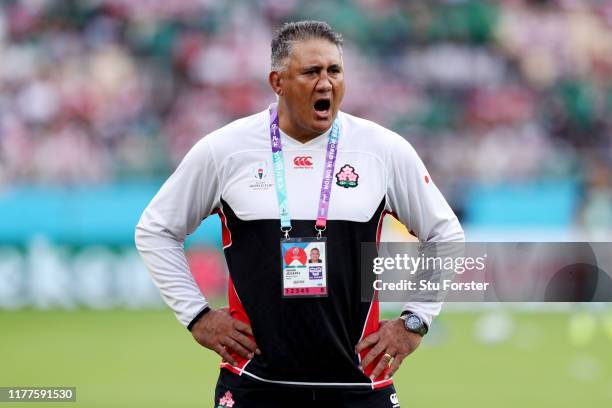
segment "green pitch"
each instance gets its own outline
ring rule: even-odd
[[[481,313],[454,313],[446,312],[438,321],[427,342],[406,360],[395,379],[402,406],[457,407],[566,407],[571,406],[612,407],[612,327],[604,314],[587,315],[586,319],[571,320],[568,314],[516,314],[502,318],[494,316],[485,319]],[[197,345],[167,311],[51,312],[19,311],[15,312],[0,312],[0,386],[77,386],[77,402],[51,406],[82,407],[210,407],[217,373],[218,357]],[[19,403],[17,407],[41,407],[41,404]],[[0,402],[0,408],[12,405]]]

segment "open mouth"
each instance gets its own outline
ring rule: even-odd
[[[326,98],[322,98],[315,101],[314,106],[315,111],[320,114],[325,114],[329,112],[331,105],[331,100]]]

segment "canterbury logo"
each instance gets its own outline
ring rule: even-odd
[[[313,165],[313,160],[311,156],[295,156],[293,160],[294,166],[303,168],[312,167]]]

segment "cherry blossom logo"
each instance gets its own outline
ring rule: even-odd
[[[235,403],[233,399],[232,393],[230,391],[226,391],[226,392],[223,397],[220,398],[219,401],[217,408],[231,408],[233,407]]]
[[[355,169],[351,165],[345,164],[336,175],[337,181],[337,185],[346,188],[355,188],[358,184],[359,174],[355,173]]]

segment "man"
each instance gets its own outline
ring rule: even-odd
[[[311,263],[321,263],[322,261],[320,258],[320,253],[319,249],[315,248],[314,248],[310,250],[310,257],[308,262]]]
[[[215,351],[223,358],[215,395],[215,406],[228,407],[344,406],[349,407],[399,407],[391,376],[414,349],[440,309],[440,303],[407,303],[400,318],[380,323],[377,297],[373,295],[368,303],[360,301],[360,243],[378,241],[384,215],[391,212],[423,241],[463,241],[460,225],[410,144],[398,135],[378,125],[339,111],[345,91],[341,39],[326,23],[307,21],[284,24],[272,41],[272,68],[268,79],[278,103],[257,114],[236,121],[204,137],[190,151],[144,212],[136,230],[136,244],[166,302],[201,345]],[[211,309],[190,274],[182,247],[186,235],[193,232],[204,217],[217,212],[222,222],[224,250],[229,270],[229,311]],[[317,280],[308,276],[305,249],[326,246]],[[271,254],[262,260],[261,254]]]

